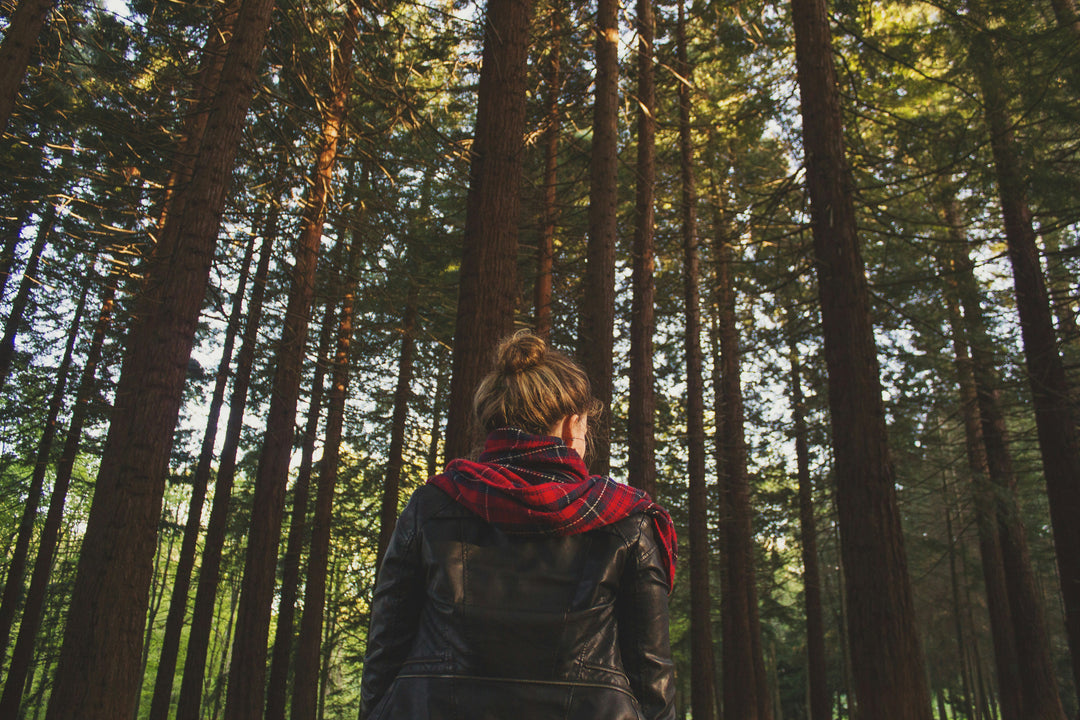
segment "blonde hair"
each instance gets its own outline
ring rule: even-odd
[[[501,340],[496,349],[493,369],[482,380],[474,396],[474,413],[485,433],[501,427],[514,427],[530,433],[546,435],[557,422],[570,415],[589,415],[593,421],[603,409],[603,405],[592,396],[587,375],[579,364],[526,329]]]

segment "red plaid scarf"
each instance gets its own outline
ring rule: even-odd
[[[492,432],[487,438],[484,451],[477,462],[461,459],[450,461],[443,473],[428,480],[471,511],[507,532],[515,534],[563,536],[577,534],[614,523],[635,513],[643,512],[650,516],[665,550],[665,566],[668,572],[669,588],[673,587],[677,547],[676,533],[670,515],[643,491],[602,476],[591,476],[579,455],[556,438],[529,434],[513,428],[504,428]]]

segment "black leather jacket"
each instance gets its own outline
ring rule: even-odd
[[[375,594],[363,676],[361,720],[632,720],[674,719],[674,672],[668,637],[667,575],[650,519],[642,513],[578,536],[534,538],[507,535],[462,507],[439,489],[429,485],[418,489],[399,519],[381,569]]]

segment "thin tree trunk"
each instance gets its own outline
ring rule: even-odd
[[[943,479],[943,498],[949,564],[952,596],[954,629],[957,645],[957,655],[962,683],[963,696],[964,704],[970,717],[976,717],[970,674],[968,671],[967,652],[963,629],[963,614],[961,608],[956,556],[956,543],[952,520],[952,512],[947,485]]]
[[[447,391],[447,386],[449,379],[449,369],[446,363],[439,362],[437,371],[435,393],[432,401],[430,438],[426,461],[426,476],[431,478],[437,471],[441,436],[443,427],[440,419]]]
[[[618,106],[618,0],[597,0],[595,49],[596,63],[593,133],[590,161],[589,225],[582,307],[579,312],[580,323],[578,343],[578,354],[591,383],[593,395],[602,402],[607,410],[597,423],[589,422],[593,450],[590,468],[594,474],[606,475],[610,472],[611,410],[613,391],[615,264],[617,228]]]
[[[32,537],[44,488],[45,477],[49,464],[56,432],[59,413],[62,407],[67,380],[89,288],[87,282],[83,287],[73,315],[63,356],[53,385],[53,389],[35,456],[35,462],[20,521],[14,549],[7,555],[8,565],[0,608],[0,658],[6,657],[9,640],[19,601],[23,597],[25,573]]]
[[[971,365],[989,477],[993,487],[992,496],[1004,572],[1024,708],[1027,717],[1059,720],[1064,717],[1057,680],[1050,655],[1048,636],[1041,594],[1036,587],[1026,535],[1016,498],[1016,480],[1005,421],[998,399],[999,379],[983,312],[978,288],[954,198],[946,196],[943,208],[951,246],[955,253],[950,262],[964,316],[964,327],[970,346]]]
[[[794,312],[789,312],[787,319],[791,385],[792,420],[795,443],[798,483],[800,534],[803,569],[804,600],[806,616],[809,720],[831,720],[831,703],[828,685],[823,613],[822,607],[820,566],[817,547],[817,533],[813,499],[813,484],[810,472],[808,433],[805,403],[803,391],[801,362],[797,343]]]
[[[320,332],[305,429],[302,439],[301,460],[293,486],[293,504],[285,552],[282,561],[280,597],[267,693],[266,720],[284,720],[286,707],[290,663],[292,654],[296,605],[300,575],[300,562],[305,540],[314,450],[322,407],[328,354],[333,333],[335,314],[335,303],[328,299]],[[335,254],[340,245],[340,241],[335,248]]]
[[[703,362],[700,341],[701,330],[699,280],[700,275],[696,209],[697,197],[690,132],[691,101],[689,91],[692,70],[687,59],[684,1],[679,1],[676,37],[679,74],[686,80],[679,88],[679,136],[681,192],[680,217],[684,260],[683,275],[685,314],[684,350],[687,370],[687,470],[689,490],[689,518],[691,590],[691,713],[696,720],[712,720],[715,716],[714,656],[711,629],[711,598],[709,571],[710,548],[707,518],[708,501],[705,472],[705,451]],[[651,274],[644,258],[635,258],[635,262],[642,262],[641,272]],[[650,0],[640,0],[639,16],[642,4],[647,5]],[[645,352],[652,343],[648,343],[638,351]],[[651,202],[646,214],[651,222]]]
[[[317,713],[321,639],[326,598],[326,587],[329,564],[333,501],[338,469],[350,370],[350,355],[353,331],[353,312],[356,295],[354,274],[355,260],[359,252],[359,240],[354,238],[349,253],[347,288],[341,303],[331,384],[328,400],[326,431],[317,484],[315,509],[313,518],[311,544],[307,569],[302,617],[297,647],[291,718],[295,720],[314,720]]]
[[[479,382],[490,367],[496,342],[512,331],[517,294],[517,252],[525,121],[526,73],[532,0],[488,0],[477,101],[477,116],[468,191],[452,363],[449,413],[446,434],[446,456],[468,456],[482,439],[472,417],[472,397]]]
[[[401,347],[399,355],[398,374],[394,394],[389,455],[380,508],[379,534],[376,556],[376,574],[381,568],[382,562],[397,520],[406,426],[412,381],[415,350],[415,332],[418,298],[416,284],[410,283],[401,333]]]
[[[247,394],[250,383],[260,324],[273,242],[277,234],[278,204],[272,206],[265,236],[260,247],[260,257],[254,281],[229,401],[230,409],[215,485],[215,489],[202,552],[201,562],[176,716],[177,720],[199,720],[209,640],[214,615],[226,529]]]
[[[108,276],[101,300],[101,306],[81,374],[68,430],[57,466],[49,506],[38,544],[38,550],[10,663],[0,704],[0,717],[16,717],[23,693],[24,685],[32,657],[35,640],[44,610],[46,596],[57,548],[63,511],[89,405],[94,389],[97,367],[101,357],[104,340],[110,324],[119,275],[114,265]]]
[[[14,110],[19,89],[24,80],[31,57],[46,19],[54,6],[56,0],[20,0],[11,16],[3,41],[0,45],[0,136],[5,133],[9,119]]]
[[[1007,104],[997,68],[994,49],[988,36],[981,32],[972,36],[970,52],[982,93],[986,123],[989,128],[1007,245],[1013,271],[1016,298],[1048,499],[1062,593],[1065,606],[1065,621],[1076,691],[1080,694],[1080,524],[1075,521],[1080,515],[1080,442],[1063,365],[1056,343],[1047,290],[1040,262],[1024,176],[1016,150]],[[978,0],[969,0],[968,7],[977,21],[985,15]]]
[[[1012,623],[1012,611],[1009,604],[1001,547],[997,526],[997,514],[980,417],[976,386],[954,280],[946,287],[945,302],[952,334],[967,452],[987,603],[999,686],[1002,698],[1002,720],[1020,720],[1026,716]],[[946,269],[945,277],[953,277]]]
[[[740,353],[736,314],[736,300],[732,268],[734,251],[727,223],[716,235],[718,313],[721,371],[721,392],[725,434],[722,440],[724,459],[723,492],[727,511],[723,523],[729,591],[725,607],[728,614],[724,626],[730,635],[724,637],[723,648],[724,705],[727,713],[740,718],[766,720],[769,704],[763,681],[763,659],[760,655],[760,632],[753,619],[757,601],[754,564],[749,482],[746,469],[746,450],[740,370]]]
[[[224,713],[232,720],[260,720],[264,710],[266,655],[277,560],[277,553],[293,444],[293,433],[304,354],[313,299],[317,260],[340,137],[344,129],[360,6],[353,0],[349,4],[344,26],[335,49],[330,96],[323,118],[322,131],[304,210],[282,336],[278,351],[267,425],[256,475],[252,512],[241,595]]]
[[[242,306],[255,245],[255,235],[251,236],[245,252],[237,282],[209,408],[198,461],[192,480],[191,496],[163,637],[149,714],[150,720],[166,720],[170,709],[182,629],[187,611],[190,587],[207,488],[210,476],[220,414],[223,403],[236,336],[242,319]]]
[[[140,634],[145,618],[155,539],[173,433],[179,412],[186,371],[215,249],[228,184],[273,7],[273,0],[245,0],[222,72],[221,83],[187,190],[191,211],[172,216],[162,230],[153,256],[148,260],[125,358],[86,530],[54,688],[49,703],[48,720],[120,720],[131,716],[139,686]]]
[[[869,293],[856,230],[851,176],[845,156],[841,111],[825,0],[791,0],[796,39],[796,64],[801,99],[808,188],[828,375],[843,564],[846,572],[850,640],[859,716],[868,720],[929,720],[930,699],[918,633],[895,489],[895,473],[889,453],[879,368],[870,316]]]
[[[537,335],[547,340],[550,336],[553,277],[554,238],[559,216],[557,201],[558,157],[562,122],[560,103],[562,93],[561,48],[565,8],[560,0],[552,0],[549,10],[550,36],[545,56],[544,75],[546,86],[545,109],[545,124],[542,146],[544,150],[543,199],[541,214],[541,228],[537,251],[537,274],[534,291],[535,330]]]
[[[655,401],[653,351],[653,336],[655,331],[654,230],[656,103],[654,59],[655,22],[651,0],[636,0],[637,49],[637,145],[635,223],[633,243],[632,282],[633,293],[631,306],[628,435],[628,481],[653,497],[657,495],[655,448]],[[697,407],[687,409],[691,412],[701,411],[697,421],[700,438],[691,430],[688,440],[692,448],[699,439],[701,446],[690,451],[701,453],[701,482],[704,483],[704,435],[702,375],[700,356],[700,314],[695,304],[697,332],[693,341],[697,349]],[[694,277],[685,281],[695,283],[694,292],[697,303],[696,232],[694,238]],[[687,306],[688,323],[691,309]],[[691,350],[687,344],[688,361]]]
[[[23,320],[33,288],[40,282],[37,276],[39,261],[49,236],[53,230],[57,215],[55,203],[47,202],[45,211],[38,228],[37,236],[24,270],[18,290],[12,302],[4,328],[4,334],[0,342],[0,389],[5,386],[9,377],[15,350],[15,339]]]

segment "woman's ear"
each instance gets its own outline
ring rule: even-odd
[[[570,447],[574,438],[574,431],[579,415],[568,415],[559,422],[559,436],[568,447]]]

